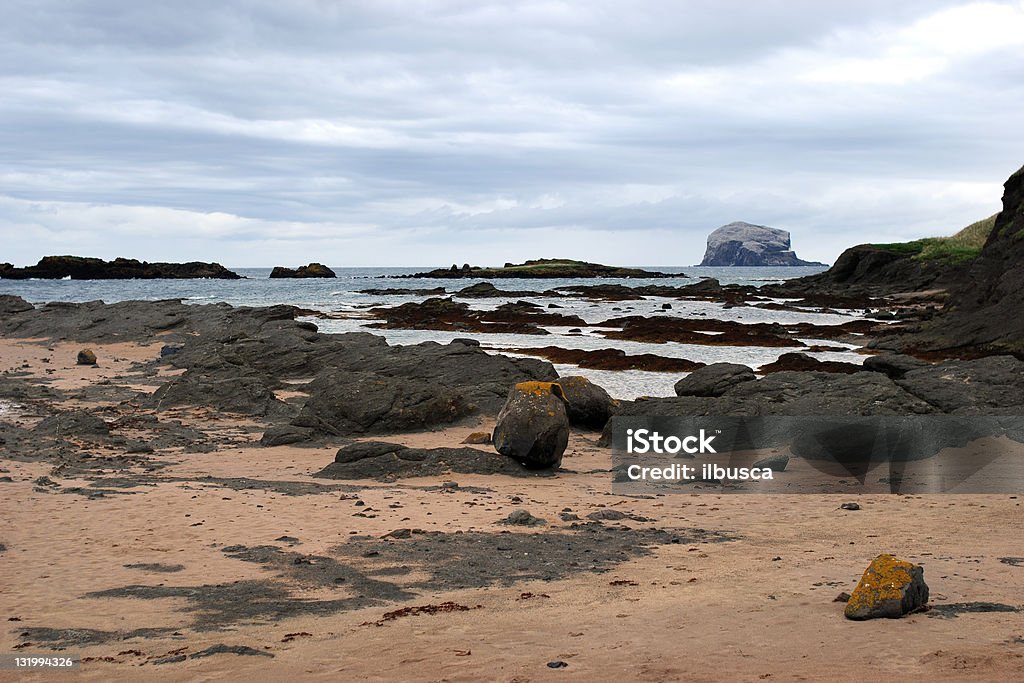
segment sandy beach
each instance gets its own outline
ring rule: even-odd
[[[861,496],[857,512],[839,509],[847,499],[836,495],[724,495],[710,491],[642,499],[611,495],[610,450],[596,447],[597,433],[573,432],[559,473],[534,479],[462,474],[389,481],[335,482],[311,477],[333,459],[335,447],[258,446],[261,430],[256,420],[187,407],[159,417],[220,435],[228,442],[204,453],[169,448],[117,467],[64,476],[51,462],[3,461],[2,602],[0,652],[63,652],[81,654],[84,665],[70,677],[95,681],[143,674],[155,680],[280,680],[297,677],[342,680],[612,680],[628,669],[637,680],[878,680],[907,677],[943,680],[1010,680],[1024,673],[1024,622],[1019,612],[974,610],[1020,608],[1022,560],[1016,531],[1024,517],[1017,495]],[[160,344],[90,344],[102,362],[95,368],[74,365],[78,344],[3,339],[0,348],[3,370],[71,392],[56,408],[99,408],[108,422],[148,411],[73,393],[100,382],[135,388],[142,377],[133,363],[156,358]],[[899,620],[848,621],[835,596],[853,588],[869,560],[887,551],[924,566],[934,609]],[[417,447],[451,447],[493,423],[486,419],[441,430],[389,436],[387,440]],[[30,429],[42,418],[34,401],[6,401],[3,418]],[[502,525],[519,508],[546,522],[537,526]],[[82,443],[98,457],[121,459],[125,450]],[[41,680],[54,674],[16,674],[19,680]],[[214,646],[228,646],[227,653],[198,656]]]

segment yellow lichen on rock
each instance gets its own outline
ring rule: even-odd
[[[551,394],[561,397],[562,393],[561,386],[557,383],[553,382],[531,381],[516,383],[515,388],[518,392],[541,396]]]
[[[923,579],[923,570],[920,566],[901,560],[890,554],[881,554],[874,559],[865,571],[846,605],[845,614],[850,619],[867,619],[879,617],[896,618],[913,611],[924,605],[928,598],[928,588]]]

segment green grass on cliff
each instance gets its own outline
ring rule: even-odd
[[[996,214],[985,219],[973,223],[951,236],[926,238],[904,243],[872,244],[873,247],[898,254],[906,255],[918,260],[941,260],[959,262],[970,260],[978,256],[994,226]]]

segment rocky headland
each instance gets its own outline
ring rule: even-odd
[[[195,262],[179,263],[151,263],[134,259],[117,258],[109,262],[98,258],[71,256],[45,256],[36,265],[18,268],[9,263],[0,263],[0,279],[61,279],[66,278],[87,280],[92,279],[199,279],[203,278],[226,279],[240,279],[239,275],[216,263]]]
[[[732,222],[715,230],[707,237],[707,248],[700,266],[828,266],[823,263],[800,260],[791,248],[790,232],[784,230],[742,222]]]

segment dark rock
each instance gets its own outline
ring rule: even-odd
[[[651,354],[639,354],[629,355],[623,350],[610,348],[596,350],[568,349],[552,346],[528,347],[507,349],[509,352],[539,356],[556,363],[577,365],[582,368],[606,370],[639,370],[659,372],[683,372],[702,367],[701,363],[679,358],[672,358]]]
[[[27,311],[34,310],[34,306],[22,298],[17,296],[9,295],[0,295],[0,316],[5,317]],[[4,276],[0,273],[0,279]]]
[[[718,228],[708,236],[706,252],[700,266],[824,266],[828,264],[804,261],[796,257],[790,246],[790,235],[788,231],[742,222],[734,222]]]
[[[243,376],[216,378],[188,372],[163,384],[151,395],[141,401],[145,405],[160,410],[174,406],[192,405],[213,407],[226,412],[260,416],[280,417],[294,415],[293,407],[276,398],[267,381],[259,377]]]
[[[76,364],[78,365],[97,366],[97,358],[94,352],[90,349],[81,349],[77,355]]]
[[[314,436],[314,430],[307,428],[288,424],[286,425],[276,425],[268,427],[265,431],[261,439],[261,445],[269,447],[297,443],[308,440]]]
[[[163,345],[160,350],[160,357],[163,358],[177,354],[182,348],[181,346]]]
[[[775,454],[758,460],[751,465],[752,468],[770,469],[774,472],[781,472],[785,470],[790,460],[790,456],[783,454]]]
[[[197,278],[240,279],[238,275],[216,263],[189,262],[185,263],[150,263],[133,259],[118,258],[109,262],[96,258],[69,256],[48,256],[43,258],[34,266],[6,269],[0,273],[0,277],[7,279],[61,279],[68,277],[75,280],[84,279],[193,279]]]
[[[510,392],[504,406],[498,416],[493,435],[494,446],[499,453],[515,459],[529,468],[558,468],[568,441],[569,423],[561,387],[557,383],[543,382],[523,382],[515,385]]]
[[[529,471],[513,459],[471,448],[416,449],[385,442],[357,442],[339,450],[333,463],[313,476],[321,478],[348,480],[363,479],[391,480],[406,477],[436,476],[451,472],[485,474],[502,474],[512,476],[542,476],[547,473]]]
[[[856,511],[861,509],[861,507],[858,503],[854,502],[849,502],[841,504],[840,509],[852,511]]]
[[[597,521],[617,521],[626,519],[630,516],[622,512],[614,509],[605,508],[586,515],[586,518]]]
[[[477,278],[484,279],[507,278],[531,279],[544,278],[594,278],[598,277],[619,278],[679,278],[687,276],[679,274],[670,274],[633,268],[624,268],[564,259],[537,259],[518,264],[506,263],[504,267],[498,268],[471,267],[466,263],[461,269],[455,265],[447,269],[438,269],[402,277],[425,278]]]
[[[715,363],[695,370],[675,384],[675,392],[677,396],[720,396],[728,389],[738,383],[756,380],[754,372],[749,366],[731,363]]]
[[[845,616],[853,620],[863,620],[877,618],[898,618],[918,610],[927,604],[929,596],[929,589],[923,578],[924,572],[922,567],[900,560],[890,554],[883,554],[876,557],[865,571],[846,605]]]
[[[557,669],[566,668],[569,666],[567,662],[560,660],[555,660],[547,663],[546,667],[553,669]]]
[[[965,415],[1019,415],[1024,408],[1024,361],[1008,355],[1002,355],[962,361],[955,360],[908,370],[896,384],[906,391],[933,406],[937,412]]]
[[[62,437],[72,436],[101,437],[109,435],[110,427],[104,420],[84,410],[72,410],[55,414],[42,420],[33,430],[36,434],[42,435]]]
[[[571,425],[591,429],[601,430],[610,419],[615,402],[604,389],[582,376],[559,377],[558,384],[562,390],[567,416]]]
[[[851,596],[848,592],[843,591],[838,594],[833,600],[833,602],[837,602],[846,603],[850,600]]]
[[[309,398],[299,414],[293,421],[293,425],[310,428],[319,433],[344,436],[366,434],[379,434],[424,429],[454,422],[475,412],[477,407],[469,402],[463,394],[437,383],[383,376],[365,372],[339,371],[323,373],[308,385]]]
[[[335,272],[322,264],[314,262],[296,269],[292,269],[280,266],[273,268],[269,278],[336,278]]]
[[[533,515],[525,509],[520,508],[509,514],[505,519],[497,523],[502,524],[520,526],[537,526],[546,525],[546,521]]]
[[[863,362],[863,367],[868,370],[883,373],[893,379],[902,379],[906,373],[912,370],[928,366],[927,362],[907,355],[892,353],[867,357]]]
[[[805,353],[783,353],[776,361],[761,366],[758,371],[764,374],[785,371],[815,371],[850,374],[863,371],[863,366],[850,363],[831,361],[821,361]]]

